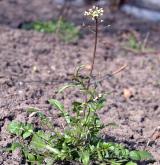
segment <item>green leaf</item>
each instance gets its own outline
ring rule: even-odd
[[[59,110],[60,110],[67,123],[70,124],[71,120],[71,116],[65,111],[64,112],[64,108],[63,104],[61,104],[58,100],[52,99],[51,100],[50,98],[49,103]]]
[[[97,151],[98,156],[98,160],[102,161],[103,159],[103,157],[100,151]]]
[[[73,112],[76,112],[78,115],[83,109],[83,107],[81,102],[74,101],[72,104],[73,106]]]
[[[35,134],[32,139],[31,143],[31,147],[34,149],[38,150],[42,152],[45,152],[47,150],[50,152],[57,154],[59,154],[60,153],[58,149],[54,148],[47,143],[45,139],[43,139],[36,134]]]
[[[18,135],[17,136],[22,134],[23,130],[22,123],[21,122],[13,121],[8,125],[8,128],[7,128],[10,133],[14,134]]]
[[[45,148],[51,152],[57,154],[57,155],[60,154],[60,151],[57,149],[50,146],[51,145],[46,145]]]
[[[137,163],[131,161],[127,163],[125,164],[127,165],[137,165]]]
[[[33,133],[33,125],[31,124],[23,124],[23,130],[24,128],[23,133],[23,135],[22,135],[24,139],[25,139],[32,135]]]
[[[38,134],[34,134],[34,135],[30,144],[33,149],[40,151],[45,151],[45,148],[46,144],[45,141],[40,137],[36,135]]]
[[[62,112],[64,111],[64,105],[59,102],[59,101],[54,99],[50,99],[49,102],[50,104]]]
[[[141,160],[153,160],[153,157],[149,152],[145,151],[136,151],[139,153]]]
[[[39,112],[38,110],[37,114],[39,118],[43,121],[45,120],[45,121],[49,122],[49,120],[47,116],[42,112]]]
[[[145,151],[131,151],[129,155],[132,160],[153,160],[153,157],[149,152]]]
[[[67,84],[65,85],[57,91],[59,92],[57,93],[60,93],[67,89],[67,88],[74,87],[76,86],[73,84]]]
[[[41,130],[39,130],[36,134],[43,139],[47,141],[49,141],[51,136],[51,134],[49,133],[47,133]]]
[[[121,165],[121,163],[119,163],[114,160],[107,161],[111,164],[109,165]]]
[[[35,165],[42,165],[43,164],[43,160],[44,160],[43,156],[37,155],[36,156],[36,160],[37,164]]]
[[[141,159],[140,155],[138,151],[132,151],[129,153],[129,157],[133,160],[137,160],[135,161],[141,160]]]
[[[54,162],[53,158],[52,158],[48,157],[50,158],[45,158],[46,165],[53,165],[54,163]]]
[[[90,161],[90,155],[88,151],[84,151],[86,152],[81,153],[81,160],[83,164],[84,165],[89,165]]]
[[[24,133],[23,134],[23,139],[25,139],[31,136],[33,132],[31,129],[30,131],[28,131]]]
[[[22,145],[20,143],[16,142],[14,143],[12,143],[10,148],[9,146],[7,149],[8,152],[8,150],[13,152],[14,151],[18,148],[22,148]]]
[[[78,66],[75,70],[75,74],[74,72],[75,77],[78,77],[79,75],[80,70],[83,69],[84,69],[85,65],[82,65]]]
[[[89,145],[90,151],[93,152],[94,152],[95,148],[95,146],[93,145]]]
[[[33,154],[29,153],[28,154],[27,156],[29,161],[35,161],[35,156]]]
[[[27,109],[27,112],[31,114],[31,113],[39,111],[35,108],[31,107]]]

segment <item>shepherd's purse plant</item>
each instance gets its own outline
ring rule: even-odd
[[[141,151],[133,150],[131,151],[120,144],[109,142],[104,141],[100,133],[105,126],[101,121],[98,115],[97,116],[97,111],[103,108],[105,103],[105,94],[98,92],[94,86],[92,82],[93,73],[98,39],[98,26],[101,21],[101,17],[103,14],[103,9],[93,6],[93,8],[85,12],[86,16],[92,19],[95,26],[95,40],[94,44],[93,55],[89,76],[81,76],[80,71],[84,68],[79,67],[74,74],[72,83],[66,85],[62,87],[59,91],[60,94],[62,92],[67,88],[71,87],[80,89],[79,90],[85,97],[80,100],[82,101],[73,101],[69,112],[61,102],[55,99],[50,99],[49,102],[55,108],[59,111],[61,116],[65,119],[66,124],[63,128],[59,129],[53,126],[53,124],[49,117],[48,117],[42,112],[35,109],[30,109],[30,117],[34,116],[40,119],[39,125],[37,127],[35,124],[25,123],[13,121],[8,125],[8,129],[10,133],[16,136],[17,141],[11,144],[11,146],[7,149],[12,152],[16,149],[19,148],[24,158],[28,164],[36,165],[40,165],[45,164],[49,165],[65,163],[68,164],[70,163],[75,164],[77,163],[85,165],[97,164],[98,165],[136,165],[138,161],[152,159],[151,154],[146,151]]]

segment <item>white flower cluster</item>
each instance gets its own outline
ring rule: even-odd
[[[94,20],[100,18],[102,16],[103,16],[104,11],[103,8],[98,8],[100,7],[93,6],[92,8],[87,11],[85,11],[84,15],[87,16],[91,17],[93,21]]]

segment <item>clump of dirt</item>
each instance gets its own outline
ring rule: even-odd
[[[26,2],[16,0],[11,3],[8,0],[0,1],[0,20],[1,24],[0,29],[0,62],[1,60],[0,70],[0,147],[5,147],[10,143],[15,140],[6,130],[8,123],[13,120],[28,121],[28,117],[26,111],[28,107],[35,107],[52,117],[56,126],[61,126],[62,122],[58,115],[47,102],[48,99],[55,97],[55,89],[59,86],[67,81],[71,76],[75,67],[81,64],[89,64],[92,55],[93,39],[92,35],[86,35],[76,43],[66,44],[57,40],[54,35],[47,34],[31,31],[27,31],[13,28],[26,21],[26,19],[50,19],[53,15],[52,7],[56,8],[49,0],[43,1],[41,0]],[[155,165],[160,163],[160,139],[156,138],[152,139],[154,131],[160,124],[160,79],[159,81],[160,74],[159,70],[160,56],[158,52],[160,31],[158,29],[159,24],[142,23],[119,12],[108,14],[104,20],[104,24],[111,24],[111,27],[105,30],[101,27],[102,32],[99,35],[99,48],[98,46],[94,75],[101,76],[111,73],[121,67],[127,65],[126,69],[112,77],[102,81],[100,90],[102,90],[110,93],[107,98],[106,106],[99,114],[104,123],[116,122],[119,128],[107,128],[102,132],[106,135],[106,139],[114,139],[130,147],[140,149],[145,149],[151,152],[157,161]],[[148,46],[155,49],[154,53],[146,53],[140,52],[135,54],[134,51],[129,51],[123,48],[126,42],[126,34],[135,31],[140,37],[140,39],[144,39],[147,32],[151,33],[148,40]],[[8,165],[9,164],[20,164],[21,158],[16,155],[20,153],[8,154],[0,151],[0,164]],[[76,94],[70,96],[68,92],[66,97],[64,96],[66,104],[69,104],[70,99],[76,98]],[[151,142],[147,145],[149,139]],[[84,9],[78,9],[81,11]],[[4,10],[7,12],[2,12]]]

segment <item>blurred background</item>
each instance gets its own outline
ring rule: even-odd
[[[57,16],[59,11],[55,9],[61,7],[59,6],[66,5],[70,8],[75,8],[73,9],[77,11],[77,9],[91,5],[95,3],[100,6],[104,6],[104,7],[108,6],[108,8],[113,10],[118,9],[125,12],[126,13],[142,19],[145,20],[153,21],[157,22],[160,21],[160,1],[158,0],[44,0],[46,1],[40,0],[23,0],[25,1],[19,0],[1,0],[0,3],[0,23],[3,24],[9,24],[14,27],[18,26],[18,25],[24,21],[29,21],[39,19],[50,19]]]

